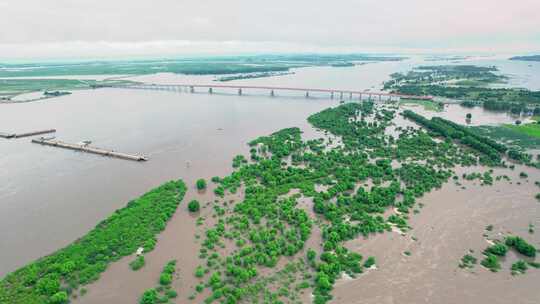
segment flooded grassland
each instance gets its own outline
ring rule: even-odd
[[[169,300],[176,303],[201,303],[223,288],[208,283],[199,294],[196,290],[197,284],[210,282],[210,274],[219,272],[226,287],[226,257],[234,256],[243,246],[238,245],[238,236],[249,242],[249,237],[231,224],[236,214],[234,206],[246,200],[246,181],[251,180],[247,171],[235,193],[231,193],[231,185],[210,182],[212,176],[229,176],[233,170],[230,160],[239,153],[250,159],[249,141],[287,127],[300,127],[303,141],[323,137],[323,151],[338,151],[349,143],[338,138],[351,134],[329,134],[340,130],[317,130],[305,120],[309,116],[339,102],[326,99],[289,97],[273,98],[258,95],[235,97],[219,95],[105,89],[93,91],[81,91],[54,101],[38,104],[5,105],[1,114],[6,131],[21,131],[53,127],[58,129],[57,137],[68,142],[91,140],[98,146],[128,152],[139,152],[149,155],[151,160],[145,164],[127,162],[38,146],[23,140],[1,141],[2,189],[0,240],[3,251],[0,263],[0,276],[8,273],[26,263],[68,244],[133,197],[168,180],[182,178],[188,187],[186,195],[164,231],[159,235],[156,248],[145,255],[146,265],[135,273],[128,265],[135,257],[131,255],[111,264],[98,281],[85,287],[89,292],[71,300],[84,303],[136,303],[145,290],[156,286],[163,266],[171,259],[177,260],[176,279],[171,283],[179,297]],[[502,261],[502,269],[495,274],[478,264],[472,269],[459,269],[459,259],[472,249],[479,262],[489,241],[502,240],[508,235],[519,235],[538,248],[540,241],[537,233],[529,233],[530,226],[539,227],[540,206],[534,197],[539,189],[535,182],[540,179],[537,169],[518,165],[514,170],[495,168],[492,176],[507,175],[511,178],[494,181],[492,186],[480,186],[478,180],[469,181],[461,177],[463,173],[484,172],[490,168],[481,166],[461,167],[457,151],[449,150],[459,182],[450,179],[439,188],[431,183],[424,196],[417,198],[415,204],[398,209],[383,205],[385,221],[374,224],[378,233],[361,233],[353,218],[361,213],[346,206],[347,198],[360,199],[358,192],[360,188],[373,192],[373,185],[392,191],[391,181],[406,173],[396,171],[384,181],[372,176],[355,181],[353,188],[330,195],[329,191],[344,176],[313,180],[314,190],[301,183],[279,189],[279,199],[292,198],[294,212],[303,212],[312,222],[309,237],[290,249],[290,254],[279,253],[276,266],[258,265],[255,280],[270,292],[253,291],[240,301],[247,302],[275,297],[283,286],[289,286],[290,294],[277,296],[283,301],[305,303],[315,300],[313,293],[324,296],[331,294],[333,303],[506,303],[519,297],[521,303],[536,303],[540,301],[533,284],[540,279],[539,271],[531,267],[525,275],[511,276],[509,268],[519,257],[512,250]],[[355,274],[356,266],[343,263],[330,292],[319,285],[320,254],[341,245],[350,252],[359,252],[364,258],[359,265],[363,273]],[[219,258],[202,280],[194,275],[198,266],[208,264],[208,256],[201,256],[207,237],[207,231],[218,226],[221,220],[226,222],[225,229],[239,233],[233,238],[221,236],[214,250]],[[396,137],[408,127],[418,129],[418,125],[396,114],[382,133]],[[473,114],[474,124],[494,124],[510,121],[514,118],[487,111],[480,111]],[[349,224],[351,232],[332,245],[324,231],[339,223]],[[436,115],[461,123],[464,118],[464,110],[453,105]],[[358,164],[388,167],[375,161],[381,156],[374,146],[360,146],[371,156],[369,162]],[[284,157],[285,164],[303,170],[317,163]],[[188,213],[187,204],[192,199],[200,200],[202,207],[198,213]],[[329,204],[341,205],[339,222],[329,214]],[[209,181],[206,191],[196,190],[195,180],[202,177]],[[370,255],[376,258],[375,266],[362,268],[362,264]],[[324,199],[324,206],[318,212],[314,212],[315,198]],[[310,248],[317,252],[316,264],[306,259]],[[404,161],[392,159],[391,170],[398,170]],[[380,130],[369,125],[373,137],[381,138]],[[383,63],[383,72],[402,63]],[[403,218],[411,229],[396,229]],[[417,151],[426,157],[441,160],[441,156]],[[416,159],[405,163],[425,165],[425,159]],[[307,76],[306,85],[320,83],[316,75],[311,81]],[[225,188],[224,198],[215,194],[214,189]],[[253,232],[263,228],[268,222],[251,226]],[[299,154],[317,150],[318,144],[314,144]],[[389,215],[398,215],[396,222],[388,221]],[[520,172],[527,172],[528,178],[519,177]],[[325,74],[324,67],[313,75]],[[485,231],[487,225],[493,225],[493,231]],[[402,201],[397,194],[396,202],[401,206]],[[257,146],[256,154],[265,155]],[[305,280],[309,286],[298,287]],[[415,111],[432,116],[415,107]],[[243,287],[246,282],[230,286]],[[356,260],[346,252],[347,259]]]
[[[486,303],[505,303],[518,296],[526,303],[534,303],[539,300],[533,286],[539,277],[539,272],[532,269],[524,276],[511,276],[509,268],[519,257],[511,252],[502,262],[503,268],[499,273],[493,273],[479,265],[472,270],[458,268],[459,259],[471,249],[480,261],[483,251],[493,240],[502,240],[507,235],[521,235],[537,247],[540,240],[537,235],[528,231],[529,225],[538,226],[540,208],[534,197],[539,188],[534,182],[540,179],[538,170],[518,165],[514,170],[497,168],[491,173],[495,176],[509,175],[509,180],[503,179],[495,181],[493,186],[481,186],[479,180],[448,181],[440,189],[432,191],[419,199],[414,211],[410,213],[409,229],[394,229],[390,232],[360,236],[344,243],[351,252],[359,252],[365,257],[376,256],[376,265],[365,269],[358,275],[341,274],[334,286],[332,303],[450,303],[463,302]],[[201,245],[205,232],[215,226],[220,216],[211,210],[211,206],[225,206],[226,214],[234,214],[232,205],[245,199],[242,194],[243,188],[235,195],[227,195],[223,198],[213,195],[212,187],[202,192],[193,187],[188,191],[185,202],[197,198],[205,206],[199,214],[193,215],[183,208],[179,209],[164,233],[160,235],[157,249],[147,255],[147,265],[140,271],[134,274],[127,265],[132,258],[125,258],[108,269],[97,283],[88,286],[89,292],[78,301],[85,303],[99,303],[104,302],[133,303],[144,290],[155,285],[161,266],[168,260],[176,258],[180,276],[172,285],[180,293],[176,303],[200,302],[213,294],[207,289],[199,294],[193,290],[202,281],[193,276],[197,266],[204,263],[204,258],[199,257]],[[319,253],[325,251],[321,228],[325,229],[325,218],[313,212],[313,200],[303,196],[301,191],[293,190],[290,195],[299,194],[298,207],[304,210],[316,224],[302,250],[289,257],[282,257],[275,268],[260,267],[260,275],[269,276],[297,259],[305,259],[307,250],[314,249]],[[309,302],[313,300],[312,293],[316,285],[304,289],[285,302]],[[481,166],[455,168],[455,175],[461,177],[463,173],[484,172],[491,168]],[[396,136],[396,127],[418,127],[397,115],[393,121],[392,135]],[[216,251],[221,256],[232,255],[235,251],[235,244],[225,241],[223,248]],[[289,276],[290,282],[282,282],[276,278],[277,285],[297,283],[302,278]],[[370,180],[354,187],[354,194],[362,185],[372,189],[374,183]],[[332,136],[332,149],[344,144]],[[321,193],[327,191],[328,187],[317,186],[317,191]],[[320,136],[330,142],[329,137],[319,132],[313,138]],[[400,214],[396,208],[384,215]],[[197,224],[196,216],[204,218],[203,224]],[[528,178],[520,177],[520,172],[528,172]],[[494,227],[492,231],[485,230],[490,224]],[[312,272],[307,265],[304,273]],[[193,301],[187,298],[195,295]]]

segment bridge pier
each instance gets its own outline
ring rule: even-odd
[[[349,94],[349,100],[352,100],[352,95],[353,95],[351,91]]]
[[[213,88],[211,87],[209,87],[208,92],[209,94],[213,94]]]
[[[194,93],[195,91],[193,86],[190,86],[190,93]]]
[[[305,96],[307,98],[309,98],[309,93],[307,90]]]
[[[241,96],[242,94],[242,90],[240,87],[238,90],[238,95]]]
[[[274,90],[271,90],[270,92],[270,96],[273,97],[275,96],[275,94]]]
[[[340,100],[344,99],[343,98],[343,92],[340,92]]]
[[[331,92],[330,97],[330,99],[333,99],[334,97],[334,92]]]

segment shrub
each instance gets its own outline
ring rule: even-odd
[[[312,249],[310,248],[307,252],[307,259],[310,261],[314,261],[314,260],[316,257],[316,252]]]
[[[50,298],[50,303],[53,304],[61,304],[68,303],[68,296],[66,292],[65,291],[61,291],[56,293]]]
[[[167,298],[171,299],[172,298],[176,298],[178,294],[177,293],[175,290],[169,289],[171,290],[167,290],[166,293]]]
[[[198,284],[196,287],[196,291],[200,293],[201,292],[204,290],[204,285],[202,284]]]
[[[188,210],[191,212],[196,212],[200,210],[200,204],[197,200],[193,200],[189,202],[188,206]]]
[[[158,300],[158,292],[153,288],[145,291],[139,301],[140,304],[156,304]]]
[[[535,257],[536,255],[536,248],[532,245],[528,243],[523,239],[517,236],[511,236],[507,237],[505,242],[507,246],[512,247],[513,247],[520,253],[526,256],[531,257]]]
[[[160,284],[165,286],[171,284],[172,280],[172,275],[169,273],[163,273],[160,275],[159,282]]]
[[[473,256],[469,254],[467,254],[462,257],[461,262],[459,265],[460,268],[473,268],[473,266],[477,263],[477,259]]]
[[[202,190],[206,189],[207,185],[206,180],[202,178],[201,178],[196,181],[196,186],[198,190]]]
[[[195,276],[198,278],[202,278],[204,276],[205,272],[204,268],[202,266],[198,266],[195,271]]]
[[[501,267],[497,256],[493,254],[489,254],[482,260],[481,265],[487,268],[493,272],[496,272],[501,269],[499,268]]]
[[[528,268],[527,264],[525,261],[521,260],[518,261],[512,264],[511,269],[511,271],[512,275],[521,274],[525,273]]]
[[[365,261],[364,266],[365,268],[369,268],[374,265],[375,265],[376,262],[375,257],[371,256]]]
[[[143,267],[145,264],[145,259],[143,255],[139,256],[133,261],[129,263],[130,268],[134,271],[136,271]]]
[[[484,252],[486,255],[491,254],[493,254],[499,256],[505,256],[508,250],[507,246],[501,243],[497,243],[499,244],[495,244],[487,248],[486,249]]]

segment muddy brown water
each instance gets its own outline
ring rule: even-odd
[[[497,273],[493,273],[478,264],[472,271],[458,268],[459,260],[472,248],[474,256],[481,260],[482,256],[481,252],[489,245],[488,239],[482,235],[487,232],[489,239],[502,239],[504,235],[513,234],[521,236],[536,246],[540,246],[540,233],[528,233],[529,223],[540,227],[540,205],[533,196],[540,190],[533,182],[540,179],[539,171],[519,167],[514,170],[496,170],[494,175],[505,174],[511,176],[511,183],[503,180],[494,182],[493,186],[479,186],[478,182],[464,182],[465,190],[450,181],[439,190],[429,193],[419,200],[426,205],[417,214],[412,216],[410,222],[413,229],[403,236],[395,232],[352,241],[347,244],[348,248],[359,252],[366,256],[372,255],[376,257],[378,269],[369,271],[354,280],[341,279],[335,286],[333,303],[372,303],[383,304],[408,303],[540,303],[540,294],[537,289],[540,273],[538,269],[529,269],[525,275],[511,276],[510,265],[517,260],[518,256],[512,252],[502,264],[502,269]],[[484,172],[485,168],[467,168],[459,172]],[[521,171],[529,172],[529,179],[522,179],[518,176]],[[488,233],[485,229],[489,224],[494,226],[493,231]],[[411,251],[411,256],[405,256],[404,251]]]
[[[510,181],[503,180],[495,181],[493,186],[480,186],[480,181],[461,181],[464,185],[459,186],[450,181],[440,189],[430,192],[418,201],[424,204],[419,214],[411,215],[410,225],[414,228],[402,235],[398,231],[370,236],[366,239],[360,238],[345,244],[349,249],[361,253],[364,257],[375,256],[377,261],[376,269],[370,269],[355,279],[344,277],[335,284],[332,303],[507,303],[513,299],[519,298],[521,303],[538,303],[540,297],[535,287],[540,279],[540,271],[531,268],[525,275],[511,276],[509,268],[520,257],[511,251],[503,262],[500,273],[493,273],[479,265],[470,271],[457,268],[461,257],[472,249],[479,262],[483,257],[481,253],[492,240],[500,239],[509,234],[520,235],[536,246],[540,246],[540,236],[528,233],[529,223],[540,228],[540,205],[533,196],[540,190],[533,182],[540,179],[540,171],[518,165],[515,170],[505,169],[496,169],[493,176],[506,174],[511,177]],[[157,249],[146,255],[148,263],[140,272],[132,272],[128,266],[131,256],[112,265],[95,284],[88,286],[89,292],[77,301],[83,303],[134,303],[145,289],[156,286],[162,266],[170,259],[177,259],[180,277],[172,286],[180,293],[175,303],[201,303],[207,294],[198,295],[195,300],[188,300],[196,284],[202,282],[193,276],[194,269],[202,261],[197,256],[200,243],[193,235],[204,233],[205,226],[195,227],[195,218],[184,209],[180,208],[164,233],[160,234]],[[213,196],[207,192],[202,194],[191,187],[185,200],[196,198],[202,201],[213,201]],[[311,237],[305,248],[320,248],[321,239],[319,229],[315,225]],[[464,173],[485,172],[487,167],[456,168],[456,173],[459,177]],[[299,198],[299,206],[315,216],[309,206],[311,199]],[[307,292],[300,296],[303,302],[309,303],[313,297]],[[525,179],[518,177],[523,170],[530,176]],[[490,233],[484,229],[489,225],[495,226]],[[411,256],[405,256],[404,251],[411,251]],[[284,265],[284,257],[278,265]],[[298,193],[294,189],[290,194]]]
[[[40,103],[2,105],[0,120],[4,129],[14,132],[51,128],[57,128],[56,138],[73,143],[90,139],[93,146],[129,153],[144,153],[151,159],[144,163],[115,159],[34,144],[28,138],[0,141],[0,221],[0,276],[68,244],[90,230],[94,225],[130,200],[168,180],[181,178],[190,186],[199,177],[222,176],[232,171],[232,158],[239,153],[249,156],[248,142],[256,137],[269,134],[283,128],[297,126],[305,130],[308,137],[314,132],[305,119],[310,115],[338,102],[326,99],[272,98],[265,96],[228,96],[114,89],[78,91],[68,96]]]
[[[197,192],[193,186],[195,178],[229,174],[233,156],[240,153],[248,155],[246,142],[261,135],[265,135],[285,127],[297,126],[302,128],[308,137],[319,137],[305,121],[308,115],[338,103],[325,99],[306,99],[296,96],[269,98],[265,92],[239,97],[228,94],[182,94],[166,92],[105,89],[92,91],[78,91],[71,95],[39,103],[3,105],[0,114],[3,131],[18,132],[56,127],[58,139],[73,142],[92,140],[95,146],[126,152],[147,154],[152,159],[146,163],[123,161],[31,144],[27,139],[0,142],[0,249],[0,277],[37,258],[64,246],[84,234],[98,222],[125,205],[127,201],[168,180],[183,178],[190,188],[183,203],[159,239],[157,249],[147,255],[147,265],[137,272],[131,271],[127,265],[132,257],[113,263],[98,282],[87,287],[90,292],[79,300],[86,303],[135,303],[145,289],[156,286],[161,269],[168,260],[177,258],[180,278],[173,283],[179,294],[176,303],[185,303],[196,282],[192,272],[198,264],[198,244],[194,234],[203,234],[204,228],[195,226],[195,218],[184,209],[191,198],[211,201],[210,195]],[[529,170],[529,182],[519,186],[498,181],[494,187],[468,187],[467,192],[451,184],[422,198],[426,205],[411,221],[419,241],[412,243],[409,238],[389,233],[358,241],[358,251],[365,256],[376,255],[379,269],[370,271],[356,280],[338,282],[334,294],[336,303],[456,303],[503,303],[513,295],[521,294],[524,303],[538,303],[538,294],[530,285],[540,280],[533,268],[525,276],[511,277],[508,273],[509,263],[504,263],[502,272],[494,275],[477,266],[474,274],[456,271],[458,260],[470,247],[479,253],[488,244],[481,235],[486,224],[506,226],[538,245],[537,234],[527,235],[528,220],[540,227],[538,206],[533,197],[536,190],[533,184],[537,174]],[[340,86],[344,73],[350,76],[342,89],[377,87],[391,72],[409,70],[411,62],[374,64],[344,69],[315,68],[314,72],[271,78],[271,84],[281,85],[291,83],[317,87]],[[484,112],[472,116],[488,123],[508,122],[496,113]],[[411,249],[412,255],[406,258],[401,253]],[[464,114],[461,109],[454,116],[460,119]],[[153,81],[164,77],[148,76]],[[264,78],[253,81],[268,83]],[[167,79],[163,83],[174,83]]]

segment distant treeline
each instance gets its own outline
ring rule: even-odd
[[[174,59],[123,61],[103,61],[68,63],[38,63],[16,64],[0,64],[0,77],[62,76],[67,75],[132,75],[160,73],[161,72],[196,75],[212,75],[244,73],[287,71],[291,68],[313,66],[328,66],[338,63],[356,61],[396,61],[404,59],[404,57],[378,56],[373,56],[362,54],[329,54],[325,55],[309,54],[299,54],[295,55],[274,55],[240,56]]]
[[[512,57],[508,60],[528,61],[540,61],[540,55],[532,55],[530,56],[518,56]]]
[[[438,117],[434,117],[430,120],[410,110],[404,110],[403,116],[414,121],[434,133],[447,139],[457,140],[462,144],[471,148],[488,157],[481,157],[484,163],[495,164],[499,164],[501,161],[501,153],[503,156],[506,152],[508,157],[517,161],[527,163],[531,162],[531,156],[513,149],[510,149],[504,145],[497,142],[485,136],[481,135],[466,127],[445,119]]]
[[[520,89],[498,88],[470,87],[447,86],[439,85],[403,85],[396,88],[396,92],[413,95],[429,95],[457,99],[471,99],[484,102],[493,108],[502,107],[507,107],[506,110],[512,106],[509,103],[535,103],[540,104],[540,91],[531,91]],[[503,103],[507,104],[504,106],[501,104]],[[498,101],[501,105],[496,104]]]

